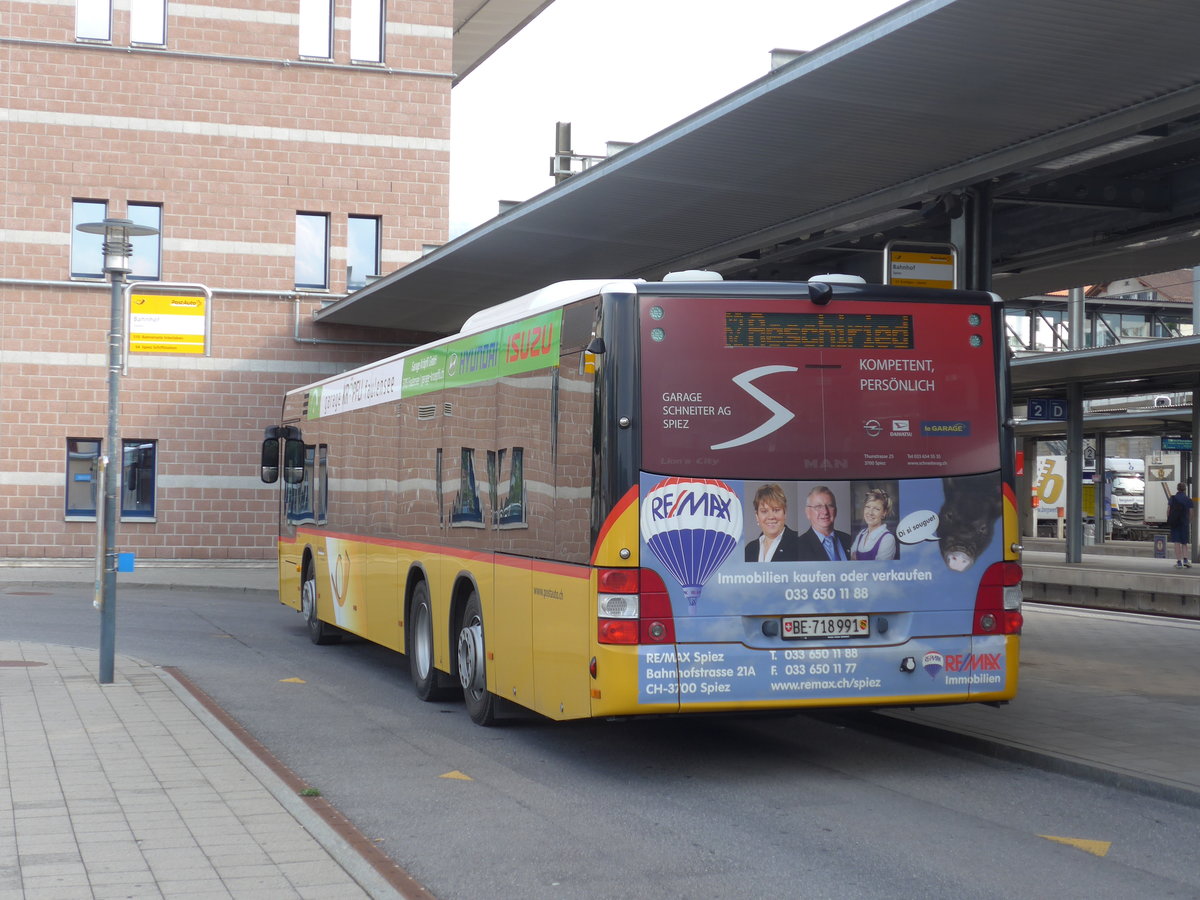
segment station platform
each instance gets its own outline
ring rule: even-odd
[[[1021,562],[1024,573],[1024,600],[1078,607],[1166,615],[1200,620],[1200,562],[1191,568],[1178,569],[1168,546],[1168,558],[1155,558],[1153,542],[1112,541],[1084,547],[1080,563],[1067,563],[1065,541],[1052,539],[1025,538]]]

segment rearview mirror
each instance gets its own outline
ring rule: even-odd
[[[267,438],[262,442],[260,478],[264,483],[273,484],[279,479],[279,461],[280,447],[278,438]]]

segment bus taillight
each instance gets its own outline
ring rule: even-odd
[[[640,588],[640,642],[644,644],[673,644],[675,640],[673,616],[670,599],[667,589],[660,575],[652,569],[641,569]]]
[[[1020,634],[1023,623],[1023,617],[1021,612],[1022,594],[1021,586],[1022,572],[1020,565],[1014,562],[998,562],[989,567],[985,572],[978,588],[973,621],[973,635]]]
[[[661,644],[674,643],[675,635],[669,595],[660,575],[649,569],[601,569],[598,573],[598,642],[604,644]]]

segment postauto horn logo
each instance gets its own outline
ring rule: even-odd
[[[720,480],[671,477],[659,482],[642,498],[640,516],[642,535],[648,547],[681,584],[688,603],[688,615],[694,615],[702,588],[710,576],[727,558],[742,537],[742,517],[741,500],[734,490]]]

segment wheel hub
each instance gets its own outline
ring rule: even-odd
[[[465,625],[460,631],[458,645],[458,665],[460,681],[464,690],[474,692],[484,691],[486,685],[483,661],[483,633],[481,624]]]

